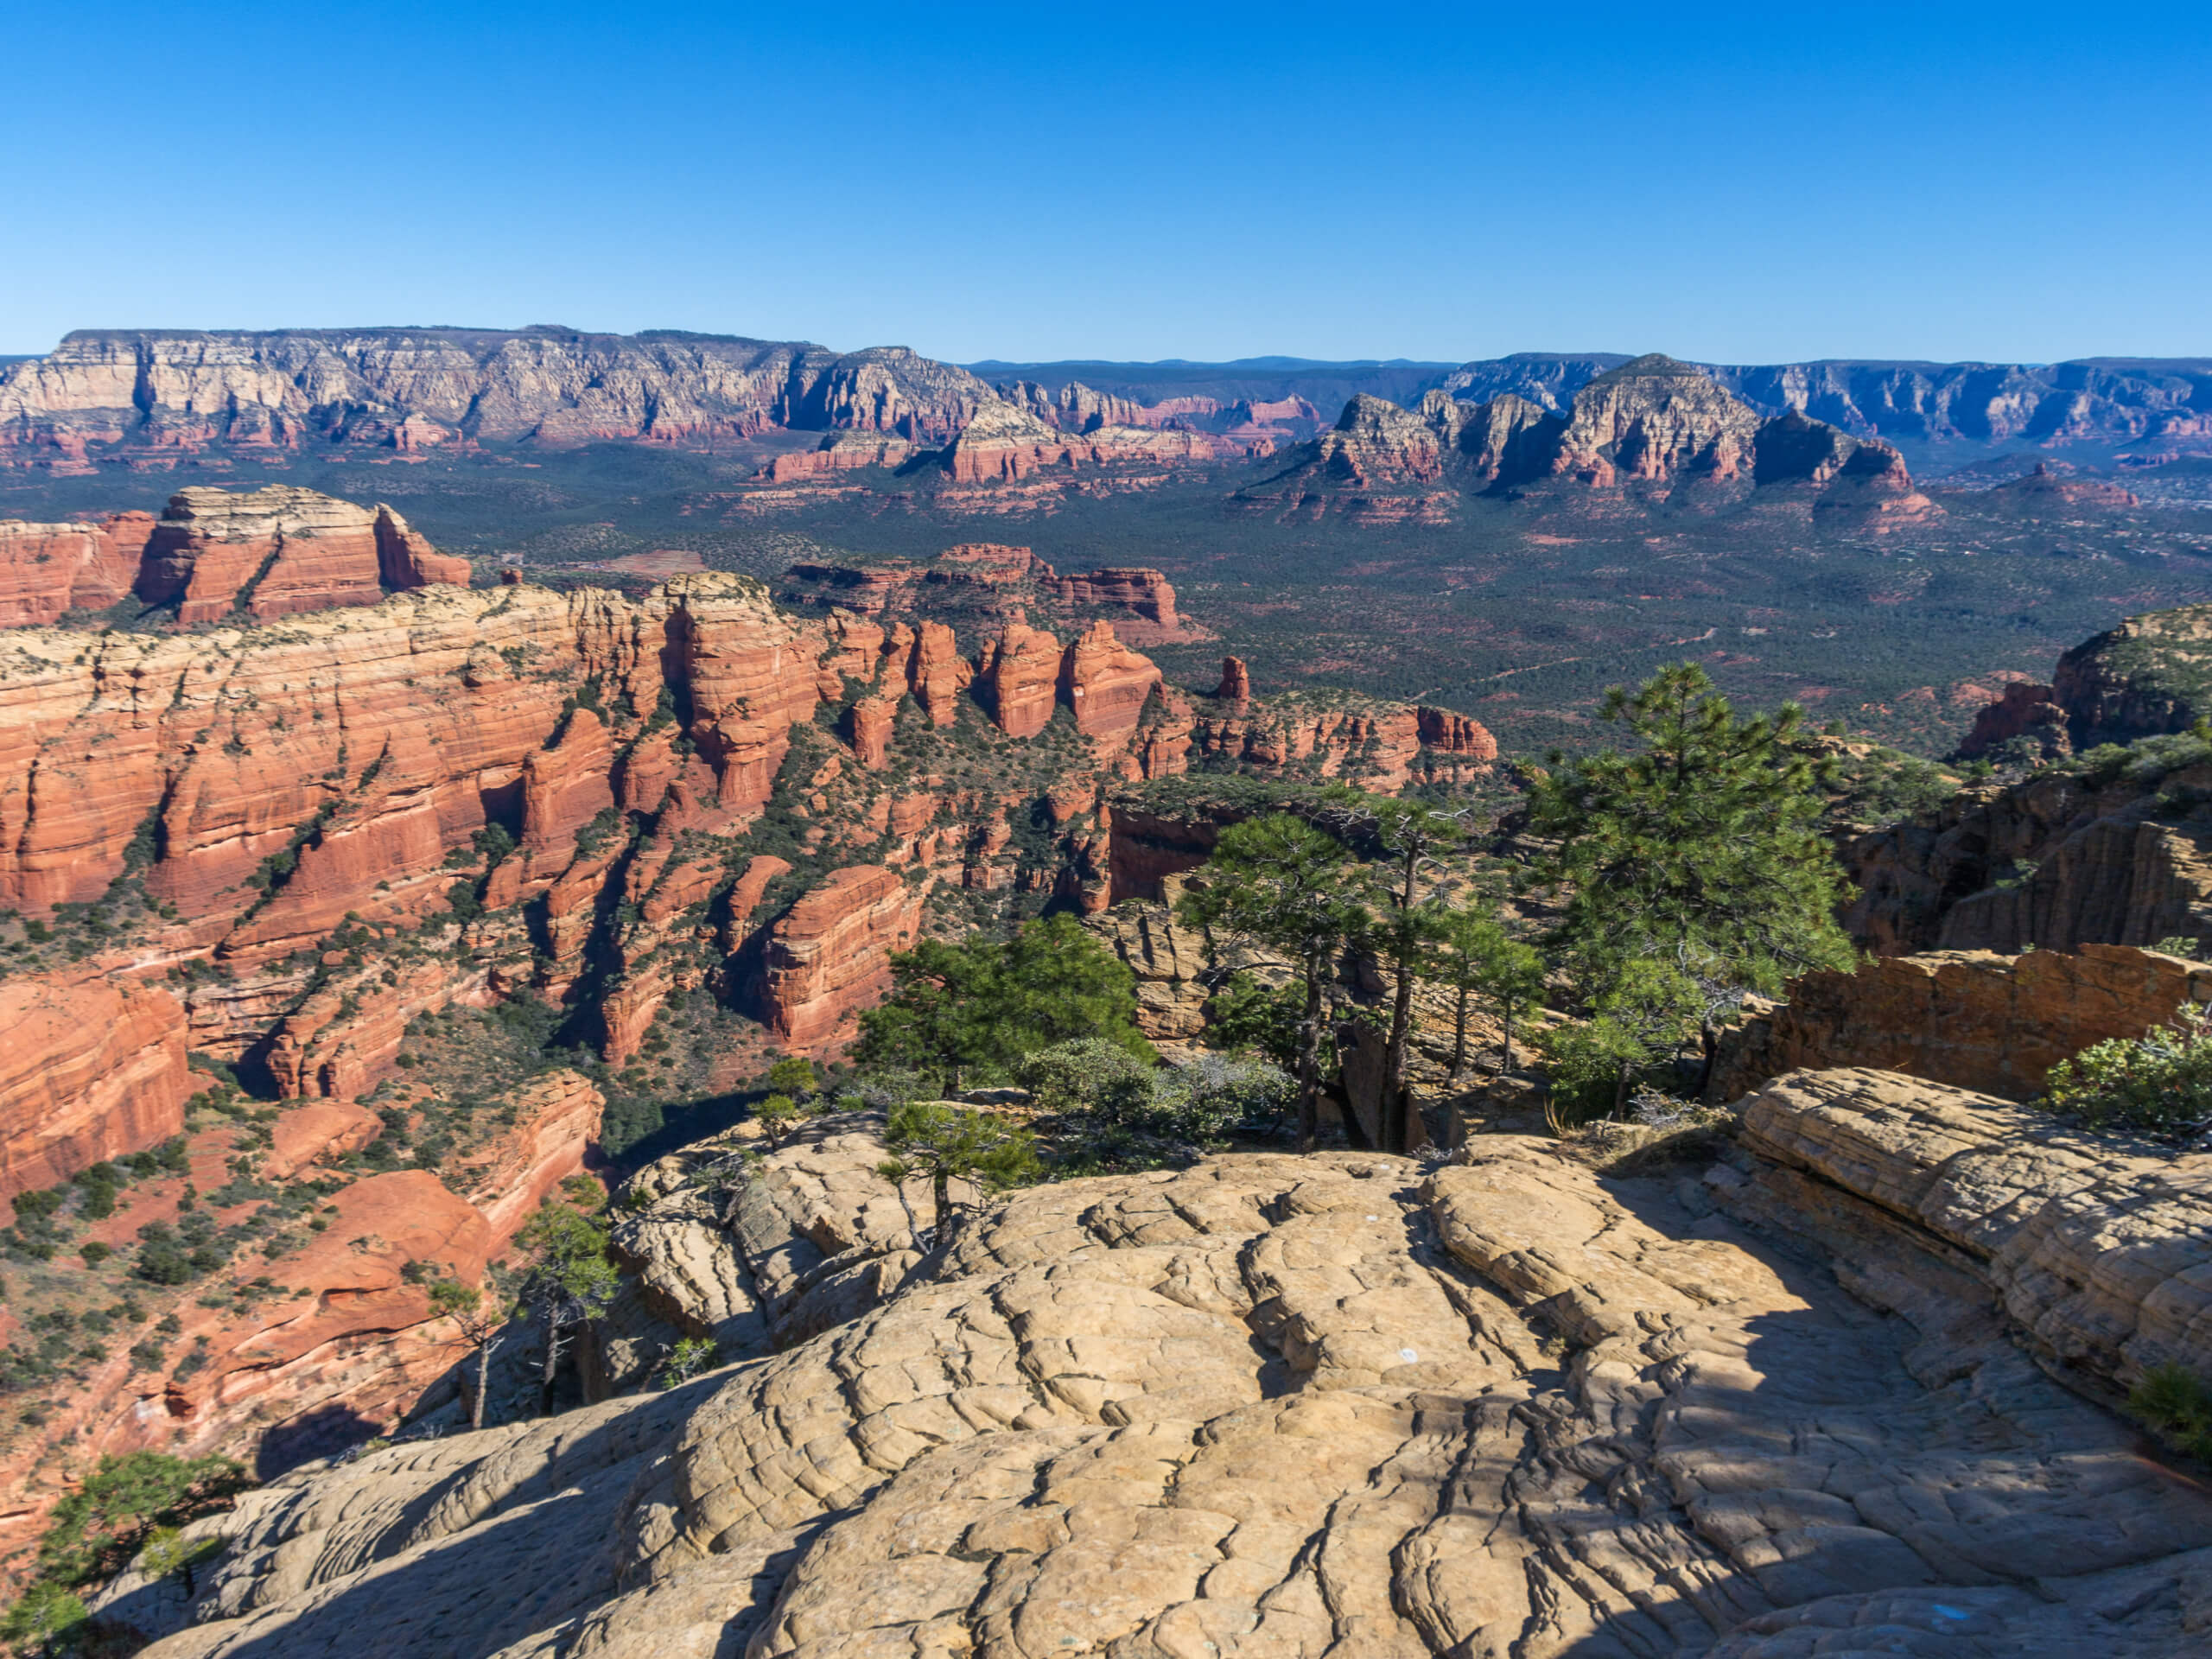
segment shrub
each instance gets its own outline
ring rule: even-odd
[[[2171,1363],[2152,1369],[2130,1395],[2128,1404],[2134,1414],[2193,1457],[2212,1463],[2212,1387],[2182,1365]]]
[[[1101,1038],[1083,1038],[1053,1045],[1025,1056],[1014,1069],[1017,1080],[1033,1093],[1039,1108],[1057,1114],[1104,1112],[1118,1116],[1150,1101],[1153,1067],[1117,1042]]]
[[[2109,1039],[2050,1069],[2043,1105],[2092,1128],[2123,1128],[2185,1143],[2212,1127],[2212,1012],[2191,1003],[2180,1009],[2168,1024],[2138,1039]]]

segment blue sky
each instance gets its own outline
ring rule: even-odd
[[[1515,350],[1654,350],[1732,362],[1847,355],[2043,360],[2085,354],[2212,354],[2212,6],[1977,4],[1559,5],[819,5],[45,4],[16,0],[0,16],[0,352],[41,352],[68,327],[557,322],[617,331],[662,326],[858,346],[900,342],[944,358],[1483,357]]]

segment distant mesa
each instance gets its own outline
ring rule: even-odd
[[[1141,645],[1199,642],[1214,635],[1179,613],[1173,585],[1162,571],[1147,567],[1107,567],[1065,577],[1027,547],[972,542],[950,547],[926,562],[893,558],[854,565],[806,562],[789,566],[779,597],[786,604],[838,607],[871,617],[909,615],[936,589],[971,594],[988,616],[1022,621],[1033,609],[1070,616],[1105,614],[1126,640]]]
[[[141,512],[115,514],[92,524],[63,524],[0,521],[0,626],[54,623],[70,611],[102,610],[132,596],[147,605],[172,607],[180,625],[216,621],[233,615],[264,619],[329,607],[374,604],[391,593],[439,583],[468,586],[471,569],[464,559],[442,555],[389,505],[365,507],[303,489],[277,486],[247,493],[194,487],[173,495],[159,520]]]

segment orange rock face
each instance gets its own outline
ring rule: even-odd
[[[908,884],[893,871],[877,866],[856,866],[834,872],[820,887],[805,894],[776,925],[767,943],[762,999],[765,1022],[794,1051],[822,1052],[849,1037],[855,1015],[878,1001],[891,982],[890,954],[911,946],[919,930],[927,884]]]
[[[908,690],[927,714],[931,724],[941,728],[953,724],[960,692],[967,687],[974,675],[971,666],[959,653],[952,629],[936,621],[923,621],[913,633],[906,660],[906,678]],[[906,630],[903,626],[893,635],[894,643]]]
[[[149,513],[116,513],[96,524],[57,524],[0,521],[0,627],[52,623],[71,609],[99,609],[116,603],[132,591],[146,541],[156,523]]]
[[[2132,947],[2091,944],[2074,954],[2044,950],[2012,957],[1974,950],[1871,958],[1853,972],[1815,971],[1790,982],[1786,1003],[1730,1031],[1708,1095],[1728,1102],[1796,1067],[1858,1065],[1901,1072],[2021,1101],[2040,1094],[2050,1067],[2106,1038],[2135,1038],[2166,1023],[2183,1003],[2212,1001],[2212,966]]]
[[[896,713],[896,702],[887,698],[874,697],[857,700],[847,713],[844,733],[856,756],[871,770],[880,769],[886,763]]]
[[[1049,723],[1056,700],[1063,652],[1059,639],[1051,632],[1014,621],[1007,626],[1001,638],[984,645],[976,673],[976,688],[980,701],[1001,729],[1014,736],[1026,738],[1036,735]]]
[[[1224,657],[1220,682],[1213,695],[1216,698],[1238,703],[1249,702],[1252,696],[1249,671],[1243,661],[1234,656]]]
[[[1057,596],[1066,601],[1086,606],[1124,607],[1137,619],[1167,634],[1181,631],[1182,620],[1177,613],[1173,588],[1161,571],[1147,568],[1103,568],[1082,575],[1058,578],[1051,585]]]
[[[1100,620],[1068,648],[1060,668],[1060,685],[1074,712],[1077,729],[1086,736],[1114,736],[1134,730],[1153,687],[1161,682],[1160,670],[1147,658],[1122,645],[1111,623]]]
[[[0,1201],[29,1188],[51,1185],[95,1162],[156,1145],[182,1129],[183,1103],[190,1094],[183,1010],[163,991],[88,973],[27,976],[0,983]]]
[[[515,1091],[516,1122],[485,1147],[467,1156],[448,1177],[451,1183],[478,1210],[490,1227],[496,1248],[502,1248],[564,1179],[580,1171],[601,1130],[605,1102],[598,1090],[582,1074],[563,1068],[541,1074]]]
[[[1452,711],[1424,706],[1416,710],[1418,734],[1422,746],[1440,753],[1485,761],[1496,760],[1498,750],[1494,737],[1480,722],[1471,716]]]

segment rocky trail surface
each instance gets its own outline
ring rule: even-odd
[[[2212,1494],[2054,1371],[2092,1394],[2165,1360],[2212,1361],[2202,1158],[2097,1178],[2003,1102],[1889,1072],[1793,1072],[1745,1103],[1743,1144],[1704,1173],[1609,1180],[1548,1141],[1483,1135],[1449,1165],[1357,1154],[1217,1156],[1186,1168],[1025,1190],[965,1224],[947,1249],[918,1249],[867,1117],[823,1120],[720,1203],[668,1164],[642,1177],[637,1223],[753,1304],[662,1274],[663,1312],[751,1325],[756,1357],[673,1390],[298,1472],[196,1527],[224,1541],[189,1616],[174,1588],[122,1580],[102,1611],[156,1634],[160,1659],[208,1656],[1137,1656],[2175,1655],[2212,1630]]]

